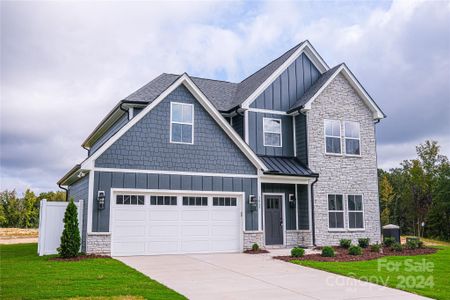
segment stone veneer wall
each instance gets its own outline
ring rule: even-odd
[[[111,235],[109,234],[89,234],[87,235],[86,244],[86,253],[89,254],[107,255],[111,255]]]
[[[251,249],[253,244],[256,243],[262,248],[264,248],[263,233],[262,231],[253,231],[251,232],[244,232],[244,250],[246,250]]]
[[[360,98],[342,74],[339,74],[315,100],[312,104],[311,110],[307,114],[309,167],[320,175],[318,182],[314,186],[314,207],[316,238],[316,245],[320,246],[329,245],[337,245],[342,238],[352,239],[354,244],[359,237],[369,237],[372,242],[380,242],[379,202],[377,178],[376,144],[375,135],[375,127],[371,111]],[[324,119],[331,119],[345,121],[357,121],[360,125],[360,138],[361,157],[347,157],[343,155],[325,155]],[[357,231],[349,231],[346,198],[346,194],[363,194],[363,202],[365,230]],[[344,229],[339,231],[328,231],[328,207],[327,194],[344,194]],[[344,150],[345,145],[343,139],[340,147]],[[344,133],[341,126],[341,135]]]
[[[286,233],[286,246],[291,247],[301,245],[299,246],[310,247],[312,246],[312,235],[310,231],[289,230],[287,230]]]

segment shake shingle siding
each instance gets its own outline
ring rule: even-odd
[[[131,128],[102,154],[95,162],[96,167],[131,169],[142,169],[172,171],[206,172],[219,173],[246,174],[256,174],[256,169],[253,165],[223,130],[184,86],[180,86],[176,89]],[[171,101],[185,103],[194,104],[194,145],[170,143],[170,105]]]

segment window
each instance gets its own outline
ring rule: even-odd
[[[213,206],[237,206],[237,200],[236,198],[224,197],[213,197]]]
[[[328,195],[328,200],[329,222],[329,228],[332,229],[339,229],[344,228],[344,215],[343,200],[343,196],[341,195]]]
[[[208,198],[206,197],[189,197],[185,196],[187,197],[183,197],[183,206],[207,206],[208,204]]]
[[[341,136],[340,121],[336,120],[326,120],[324,121],[325,133],[326,153],[337,154],[341,154]]]
[[[363,214],[363,209],[362,196],[360,195],[348,195],[348,211],[349,225],[349,229],[363,229],[364,227]]]
[[[151,196],[150,199],[150,205],[167,205],[176,206],[177,204],[177,197],[175,196]]]
[[[282,145],[282,136],[281,123],[281,119],[263,118],[263,142],[264,146],[279,147],[283,146]]]
[[[171,118],[170,131],[171,137],[170,141],[173,143],[193,144],[194,122],[194,109],[193,104],[188,104],[171,102]]]
[[[144,205],[144,196],[142,195],[117,195],[116,198],[116,204],[121,205]]]
[[[346,121],[344,122],[345,144],[345,153],[349,155],[360,155],[360,127],[358,122],[354,122]]]

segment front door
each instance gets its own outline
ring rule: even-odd
[[[282,204],[282,196],[278,195],[267,195],[264,197],[265,213],[265,237],[266,245],[283,245],[283,227]]]

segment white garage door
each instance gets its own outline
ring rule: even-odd
[[[219,252],[235,252],[241,250],[241,198],[235,195],[197,195],[151,194],[127,192],[114,193],[111,210],[112,243],[111,247],[112,255],[117,256],[168,254]]]

